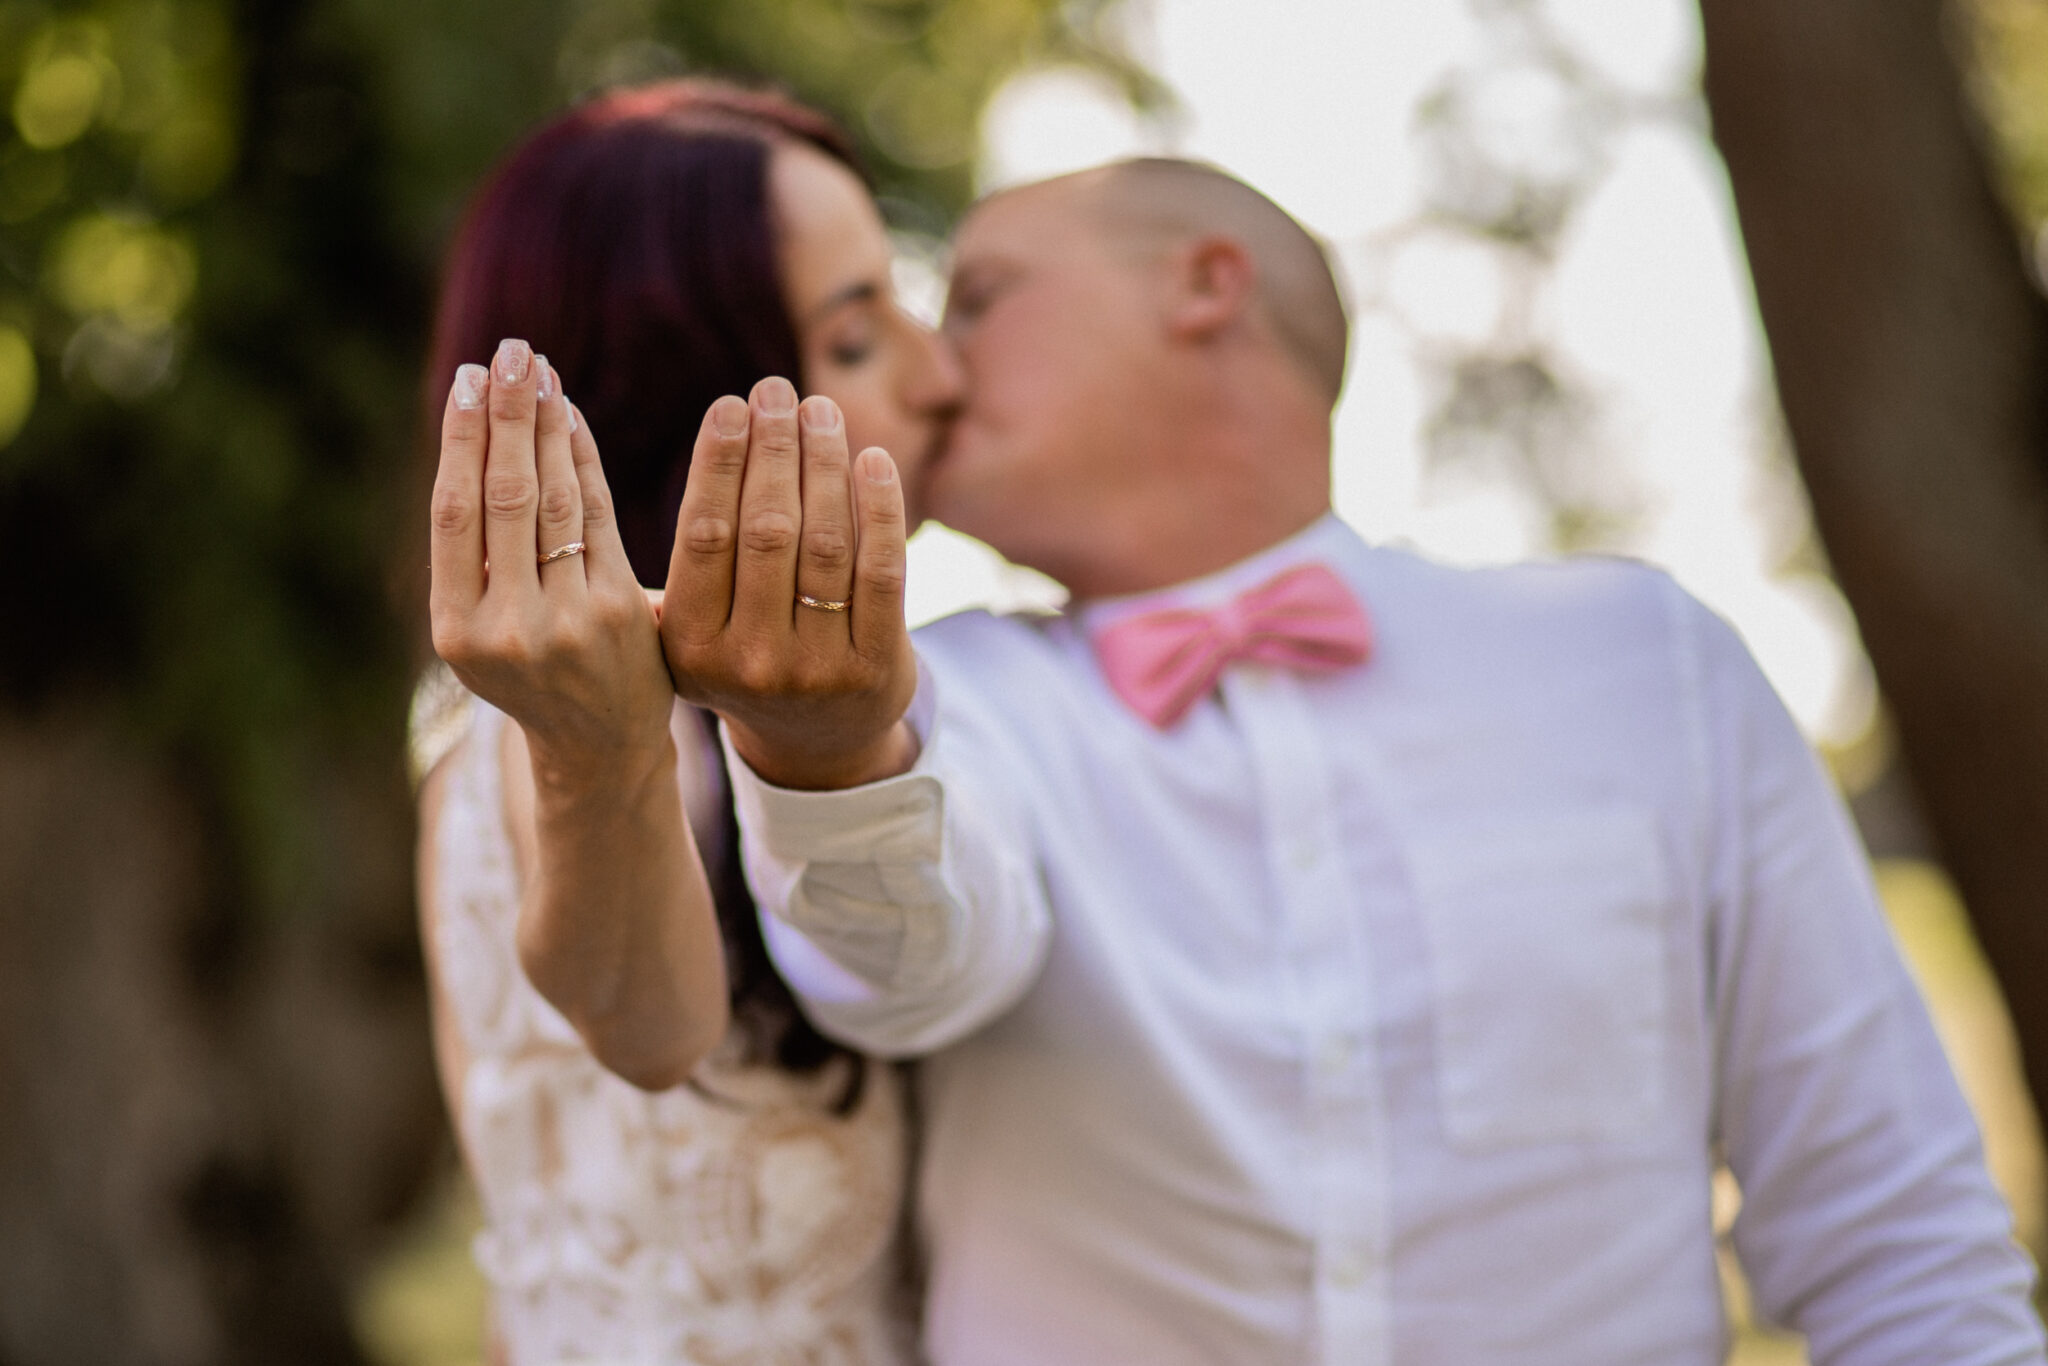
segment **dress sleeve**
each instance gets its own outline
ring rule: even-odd
[[[416,794],[430,772],[468,735],[473,717],[472,696],[446,664],[437,659],[431,662],[417,681],[409,706],[407,743],[408,771],[412,787]]]
[[[1690,625],[1716,832],[1710,903],[1717,1055],[1718,1139],[1744,1197],[1733,1240],[1765,1318],[1805,1333],[1814,1366],[1914,1366],[1921,1363],[2015,1366],[2044,1362],[2041,1325],[2029,1303],[2033,1269],[2013,1240],[2010,1213],[1988,1175],[1978,1131],[1884,920],[1864,853],[1831,782],[1732,630],[1693,604]]]
[[[1051,917],[1034,850],[1031,822],[1019,796],[990,777],[1005,771],[986,727],[939,706],[931,673],[923,668],[910,719],[922,746],[914,769],[896,778],[838,792],[798,792],[763,782],[726,742],[747,878],[759,906],[770,953],[820,1030],[867,1052],[884,1057],[919,1056],[963,1038],[1014,1005],[1038,975],[1050,941]]]

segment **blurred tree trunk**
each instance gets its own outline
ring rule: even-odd
[[[1940,0],[1701,0],[1706,50],[1705,84],[1715,137],[1726,160],[1782,404],[1822,541],[1856,617],[1935,841],[1964,898],[2012,1013],[2037,1109],[2048,1103],[2048,307],[2029,283],[2015,229],[1993,188],[1977,123],[1964,97],[1951,14]]]
[[[176,383],[143,396],[111,397],[53,357],[36,419],[0,473],[0,512],[19,535],[24,582],[0,595],[0,1100],[0,1361],[7,1366],[356,1366],[365,1359],[349,1314],[358,1272],[447,1155],[413,910],[411,805],[400,752],[409,638],[382,585],[383,528],[399,526],[424,283],[379,228],[375,147],[357,110],[369,83],[322,6],[309,0],[241,0],[211,13],[234,47],[223,102],[247,120],[232,178],[206,200],[164,215],[203,257]],[[67,150],[86,186],[137,184],[126,142],[82,140]],[[0,240],[16,279],[57,250],[65,220],[51,212]],[[130,7],[97,15],[146,46],[152,12]],[[42,323],[62,343],[69,321],[53,315]]]
[[[250,923],[202,796],[205,787],[137,754],[104,719],[71,715],[0,727],[0,1179],[0,1357],[10,1363],[335,1364],[361,1361],[347,1313],[349,1280],[379,1232],[410,1199],[442,1139],[407,892],[403,787],[343,771],[308,799],[343,841],[304,914],[270,925]]]

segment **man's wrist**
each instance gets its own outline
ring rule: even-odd
[[[763,737],[740,723],[726,720],[734,751],[762,781],[780,788],[814,791],[840,790],[877,782],[910,771],[921,749],[915,733],[905,720],[899,720],[876,737],[851,749],[826,751],[813,746],[777,742]]]

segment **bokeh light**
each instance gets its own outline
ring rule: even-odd
[[[37,387],[37,369],[34,352],[26,336],[17,328],[0,326],[0,447],[4,447],[13,441],[27,421],[34,407]]]

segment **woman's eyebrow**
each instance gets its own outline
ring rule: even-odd
[[[881,286],[873,280],[863,280],[843,287],[830,295],[812,308],[807,317],[806,322],[814,322],[850,303],[872,301],[881,297]]]

